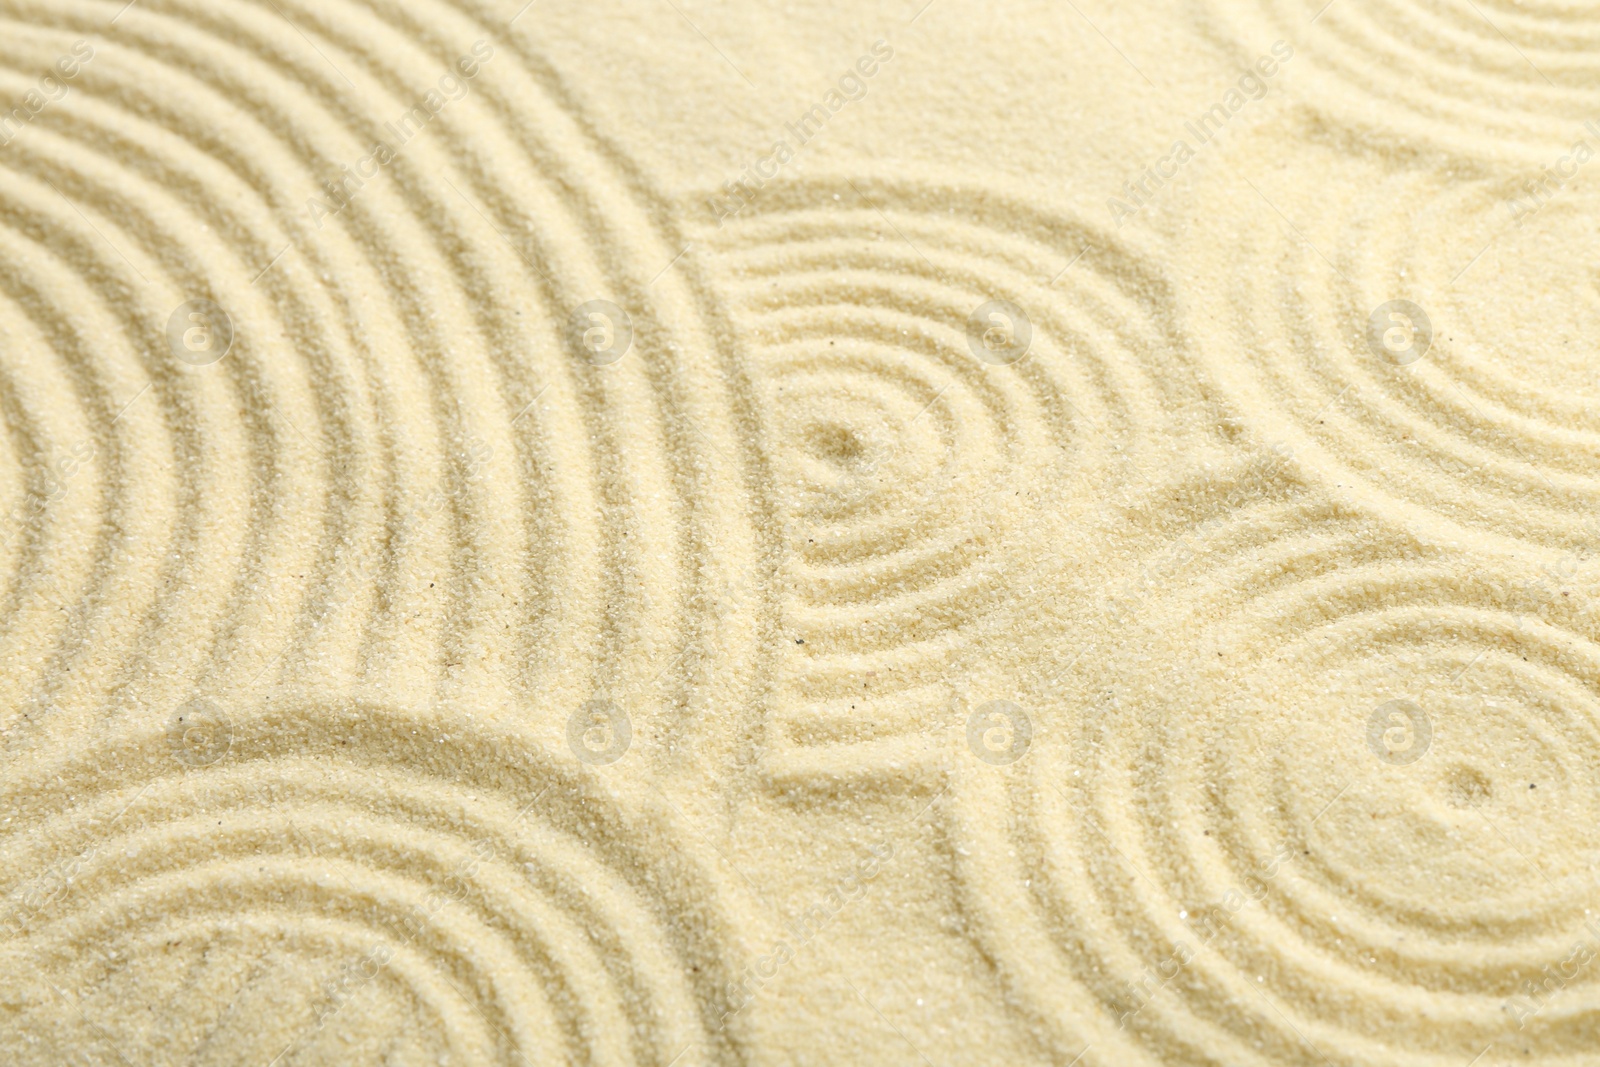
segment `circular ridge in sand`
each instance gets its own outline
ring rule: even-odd
[[[236,724],[227,751],[200,766],[174,758],[165,730],[131,737],[112,762],[83,755],[6,781],[1,955],[12,975],[0,1004],[0,1042],[10,1062],[44,1062],[62,1048],[114,1048],[137,1061],[381,1062],[449,1056],[487,1064],[570,1060],[646,1064],[736,1062],[730,1034],[714,1030],[716,958],[709,939],[727,936],[696,860],[682,850],[659,851],[650,838],[672,831],[669,815],[625,815],[586,779],[568,776],[508,737],[475,736],[436,719],[356,704],[261,711]]]
[[[1020,588],[1036,587],[1053,557],[1054,529],[1116,487],[1200,397],[1197,385],[1158,372],[1162,357],[1185,348],[1167,315],[1171,295],[1163,275],[1144,253],[1094,226],[1034,208],[1020,195],[962,184],[843,176],[776,182],[704,238],[713,244],[715,273],[768,415],[767,447],[786,550],[782,612],[787,653],[775,721],[775,749],[862,745],[824,773],[874,774],[885,769],[877,743],[941,720],[959,700],[949,681],[1009,637]],[[986,359],[974,346],[984,309],[1004,305],[1019,343],[1007,363]]]
[[[1595,974],[1574,963],[1574,945],[1600,943],[1588,911],[1600,853],[1600,799],[1589,771],[1600,754],[1600,639],[1574,587],[1552,579],[1536,613],[1510,595],[1495,562],[1426,550],[1293,491],[1199,509],[1184,540],[1149,553],[1141,596],[1108,622],[1101,654],[1075,663],[1082,702],[1035,708],[1032,748],[1011,768],[962,764],[953,797],[962,898],[983,944],[1065,1060],[1089,1047],[1084,1063],[1162,1063],[1223,1059],[1230,1063],[1446,1064],[1469,1061],[1494,1042],[1532,1050],[1540,1062],[1580,1064],[1588,1053]],[[1527,997],[1553,966],[1564,975],[1564,998]]]
[[[1289,189],[1316,176],[1330,191],[1317,213],[1284,220],[1266,205],[1222,219],[1224,205],[1253,193],[1222,172],[1211,173],[1201,191],[1194,241],[1206,245],[1210,267],[1185,291],[1184,318],[1205,366],[1260,442],[1277,448],[1331,491],[1433,540],[1491,542],[1506,551],[1576,552],[1600,539],[1594,516],[1600,504],[1600,401],[1592,373],[1592,326],[1600,301],[1584,249],[1570,238],[1600,217],[1600,198],[1574,186],[1518,224],[1505,200],[1516,188],[1503,182],[1380,159],[1356,146],[1276,126],[1240,145],[1239,160],[1270,202],[1291,203]],[[1423,318],[1413,325],[1388,311],[1401,301],[1420,307]]]

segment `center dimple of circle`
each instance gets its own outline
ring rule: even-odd
[[[1450,768],[1444,777],[1444,791],[1447,802],[1453,807],[1461,809],[1478,807],[1493,796],[1493,785],[1491,779],[1473,767],[1462,764]]]
[[[1466,354],[1497,369],[1520,386],[1566,399],[1600,400],[1600,382],[1594,373],[1592,341],[1596,320],[1600,318],[1600,290],[1590,247],[1572,236],[1592,228],[1592,220],[1600,211],[1600,199],[1568,187],[1559,192],[1554,200],[1512,228],[1479,267],[1490,266],[1490,270],[1470,272],[1461,279],[1455,299],[1456,317],[1464,323]]]
[[[809,428],[805,436],[806,444],[811,454],[820,459],[840,467],[852,467],[860,465],[867,456],[868,448],[859,436],[849,428],[839,424],[830,422],[816,424]]]

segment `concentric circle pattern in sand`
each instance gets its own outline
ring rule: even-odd
[[[1595,761],[1600,645],[1590,602],[1595,576],[1524,573],[1516,589],[1487,564],[1423,551],[1297,492],[1204,514],[1183,538],[1149,554],[1135,594],[1108,617],[1110,653],[1076,663],[1078,702],[1040,710],[1029,756],[1004,772],[971,760],[957,790],[957,854],[979,936],[1054,1042],[1054,1056],[1092,1063],[1280,1063],[1451,1064],[1513,1049],[1539,1063],[1582,1064],[1593,1053],[1590,960],[1600,949],[1591,902],[1597,873]],[[1553,972],[1565,998],[1539,986]]]
[[[1594,12],[1552,0],[1300,0],[966,5],[525,4],[518,0],[0,0],[0,1062],[26,1064],[922,1063],[1587,1067],[1599,1046],[1600,392],[1594,373],[1600,69]],[[1188,93],[1215,74],[1227,132],[1137,169]],[[1280,39],[1295,48],[1255,105],[1218,50],[1246,63]],[[1097,206],[1160,173],[1134,221]]]
[[[1096,227],[1030,210],[1022,202],[955,186],[843,178],[774,185],[714,231],[714,275],[728,293],[732,321],[762,398],[776,507],[784,522],[783,627],[786,657],[774,710],[772,773],[898,777],[936,755],[918,734],[926,723],[946,720],[969,696],[954,681],[1005,655],[1024,609],[1015,591],[1047,583],[1060,525],[1113,491],[1199,407],[1194,383],[1153,374],[1148,355],[1183,349],[1169,319],[1167,281],[1146,257]],[[990,363],[970,327],[996,301],[1017,309],[1018,359]]]
[[[167,730],[150,730],[127,740],[113,759],[82,757],[6,781],[3,898],[5,989],[0,1014],[8,1063],[62,1063],[82,1056],[159,1063],[706,1063],[729,1053],[728,1036],[700,1022],[717,997],[706,939],[718,922],[697,902],[714,897],[687,855],[662,864],[637,851],[654,834],[672,831],[656,815],[627,820],[596,787],[505,736],[463,736],[436,718],[353,704],[259,709],[222,750],[188,749],[194,759],[176,759]]]
[[[136,1051],[158,1060],[235,1062],[283,1036],[286,1062],[496,1061],[703,1062],[728,1050],[698,1030],[707,1004],[660,925],[677,914],[627,879],[656,876],[660,853],[601,855],[627,834],[604,824],[601,790],[555,831],[541,810],[514,824],[503,809],[590,760],[568,742],[569,717],[598,696],[623,709],[633,725],[625,772],[598,778],[619,793],[671,776],[674,738],[732,735],[688,707],[748,707],[760,613],[729,578],[761,569],[738,373],[725,370],[691,269],[661,274],[681,249],[627,160],[588,127],[523,31],[481,4],[149,3],[7,4],[0,16],[0,88],[9,100],[81,40],[89,44],[68,107],[20,131],[0,158],[0,366],[7,442],[0,469],[8,525],[0,559],[0,738],[7,760],[7,906],[4,1059],[42,1063]],[[270,694],[306,690],[366,695],[359,723],[302,753],[270,746]],[[461,746],[491,719],[537,753],[542,776],[498,788],[477,824],[463,815],[474,756]],[[390,707],[426,705],[434,759],[330,769],[331,754],[373,732],[403,748]],[[211,730],[206,708],[223,708],[231,738],[270,748],[244,767],[198,769],[164,751],[169,734]],[[624,309],[633,344],[605,363],[573,343],[571,314],[599,299]],[[350,996],[335,1025],[304,1026]],[[706,641],[717,647],[716,671],[700,674]],[[188,798],[197,775],[221,800]],[[159,774],[137,757],[162,749]]]
[[[7,149],[4,193],[9,457],[3,480],[8,510],[27,519],[4,546],[7,745],[21,745],[47,721],[163,715],[196,690],[249,697],[271,684],[360,684],[391,693],[539,697],[555,739],[567,711],[601,690],[644,711],[680,703],[699,641],[748,648],[748,609],[730,600],[728,576],[760,568],[740,463],[709,463],[708,455],[741,456],[738,374],[721,374],[690,270],[657,277],[680,251],[621,156],[587,129],[517,27],[475,5],[219,4],[142,3],[109,27],[103,4],[10,4],[5,25],[18,28],[10,85],[81,39],[95,42],[69,114],[26,130]],[[599,366],[571,343],[570,313],[597,298],[624,308],[635,340],[620,362]],[[169,339],[227,326],[232,338],[225,357],[198,359]],[[737,693],[752,676],[728,660],[700,690]],[[168,329],[178,311],[201,300],[227,320]],[[718,528],[715,560],[705,550],[708,522]]]
[[[1247,63],[1267,43],[1282,39],[1295,49],[1293,72],[1299,99],[1335,119],[1372,132],[1393,143],[1442,148],[1460,156],[1534,166],[1550,162],[1568,148],[1600,110],[1600,19],[1591,5],[1570,0],[1395,0],[1351,4],[1334,0],[1207,0],[1203,10],[1219,17],[1225,36]]]
[[[1600,304],[1586,247],[1571,238],[1600,220],[1600,199],[1580,184],[1568,187],[1539,207],[1517,214],[1509,202],[1519,187],[1477,175],[1383,160],[1341,141],[1284,124],[1265,129],[1241,144],[1228,163],[1258,186],[1254,191],[1223,167],[1211,173],[1199,196],[1195,244],[1214,242],[1218,262],[1187,289],[1188,321],[1205,364],[1260,444],[1283,451],[1334,492],[1426,537],[1447,542],[1484,537],[1502,549],[1560,554],[1589,551],[1600,532],[1600,412],[1589,329]],[[1336,190],[1315,213],[1280,214],[1273,206],[1314,175]],[[1388,310],[1398,300],[1422,309],[1417,322]]]

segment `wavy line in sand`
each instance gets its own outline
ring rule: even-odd
[[[953,789],[955,859],[974,932],[1057,1055],[1087,1063],[1242,1063],[1462,1064],[1490,1048],[1530,1052],[1541,1064],[1586,1062],[1600,972],[1574,964],[1574,945],[1600,942],[1586,909],[1600,872],[1599,799],[1589,770],[1600,755],[1600,631],[1584,607],[1597,588],[1592,566],[1561,581],[1514,566],[1422,548],[1299,491],[1196,510],[1192,551],[1151,554],[1145,595],[1107,627],[1100,655],[1078,660],[1071,704],[1040,697],[1030,751],[1010,768],[966,762]],[[1511,580],[1519,574],[1544,595],[1518,598]],[[1532,997],[1552,968],[1567,976]]]

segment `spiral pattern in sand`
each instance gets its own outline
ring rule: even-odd
[[[915,1062],[1396,1067],[1586,1066],[1600,1033],[1600,729],[1600,400],[1592,360],[1600,98],[1594,13],[1557,0],[1205,0],[1182,11],[1023,2],[974,21],[954,5],[544,5],[507,0],[0,0],[0,979],[0,1062],[238,1064]],[[1244,119],[1140,174],[1137,219],[1097,213],[1173,116],[1163,86],[1197,88],[1223,50],[1252,63],[1280,37],[1296,48]],[[706,211],[722,162],[808,103],[806,137],[754,164]],[[850,68],[833,54],[882,15],[884,38]],[[16,112],[55,70],[65,93]]]

